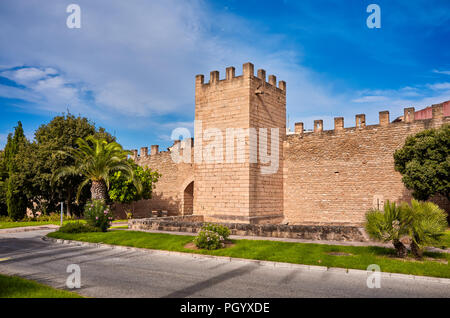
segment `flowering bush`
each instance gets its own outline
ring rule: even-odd
[[[230,234],[230,230],[228,227],[217,224],[209,223],[207,223],[203,225],[202,229],[205,230],[209,230],[215,232],[219,234],[219,236],[223,237],[223,240],[227,240]]]
[[[112,225],[113,216],[109,208],[103,200],[93,200],[87,202],[85,206],[84,212],[84,216],[88,224],[92,226],[100,229],[104,232]]]
[[[230,234],[230,230],[227,227],[215,224],[207,223],[202,228],[194,240],[194,243],[198,248],[211,250],[220,248],[225,246],[225,242]]]
[[[208,230],[204,230],[202,229],[194,239],[194,243],[198,248],[211,250],[220,248],[225,246],[223,240],[224,242],[223,237],[221,237],[218,233]]]

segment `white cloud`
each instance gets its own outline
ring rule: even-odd
[[[435,70],[432,71],[435,73],[441,74],[450,75],[450,70],[448,71],[440,71],[435,69]]]
[[[427,86],[433,90],[450,90],[450,82],[445,82],[441,83],[430,84]]]
[[[9,49],[0,53],[0,57],[9,62],[14,61],[16,65],[28,65],[34,60],[39,67],[26,68],[7,74],[11,79],[27,86],[25,97],[32,93],[34,102],[37,94],[42,94],[40,108],[44,110],[64,111],[69,103],[72,112],[80,112],[88,116],[100,114],[101,118],[116,121],[119,115],[122,123],[128,121],[133,124],[136,118],[146,117],[154,120],[156,116],[171,114],[178,118],[192,119],[194,114],[194,79],[196,74],[203,73],[207,76],[211,70],[219,69],[223,79],[225,67],[233,65],[241,73],[241,65],[249,60],[254,63],[256,68],[265,68],[270,74],[274,73],[289,84],[288,104],[295,108],[305,105],[304,109],[330,108],[339,105],[338,97],[330,92],[330,85],[323,85],[312,70],[296,65],[301,52],[285,51],[273,51],[270,47],[278,47],[282,37],[268,35],[260,40],[258,29],[236,16],[226,13],[212,14],[207,3],[200,1],[184,2],[162,0],[158,1],[138,1],[132,4],[119,1],[109,1],[107,5],[89,1],[79,1],[82,11],[82,28],[69,30],[61,20],[66,17],[64,5],[58,1],[30,1],[26,6],[20,5],[13,6],[16,12],[10,15],[0,15],[0,29],[14,26],[15,32],[1,32],[0,39],[3,43],[8,43]],[[257,45],[240,40],[237,36],[243,33],[263,44]],[[85,92],[89,92],[90,100],[82,99]]]
[[[8,98],[18,99],[39,105],[38,109],[31,109],[31,113],[40,110],[46,110],[55,111],[59,110],[61,106],[73,105],[79,109],[86,107],[81,99],[82,90],[70,83],[53,68],[22,67],[1,71],[0,76],[7,78],[23,86],[16,87],[14,86],[0,85],[0,96]]]
[[[8,71],[3,72],[2,74],[3,76],[12,80],[20,84],[26,84],[30,82],[35,80],[40,79],[46,76],[45,72],[37,68],[31,67],[33,68],[24,68],[16,70]]]
[[[365,96],[352,100],[352,102],[358,103],[377,102],[382,102],[387,101],[388,98],[386,96],[374,95],[367,95],[369,96]]]
[[[151,129],[158,130],[157,135],[168,135],[174,127],[187,127],[191,130],[194,113],[194,77],[202,72],[209,81],[209,71],[218,69],[223,79],[226,66],[235,66],[239,76],[242,64],[249,61],[254,63],[256,69],[261,68],[287,82],[287,110],[291,118],[311,126],[313,118],[322,118],[331,123],[333,116],[345,116],[347,124],[354,122],[354,114],[365,112],[376,120],[378,111],[385,109],[400,113],[402,108],[413,104],[427,106],[431,100],[438,102],[450,99],[448,86],[438,88],[409,86],[396,90],[372,90],[358,91],[338,89],[321,74],[301,65],[302,52],[289,50],[274,50],[283,46],[283,35],[261,34],[260,28],[232,14],[212,11],[207,3],[200,1],[188,1],[162,0],[125,2],[117,0],[105,2],[82,0],[77,1],[82,11],[82,29],[68,29],[65,24],[67,3],[55,0],[18,2],[14,0],[4,0],[1,4],[6,10],[0,10],[0,42],[8,44],[7,49],[0,50],[0,62],[7,70],[1,70],[0,75],[13,80],[25,88],[0,85],[0,96],[25,100],[35,104],[38,109],[29,109],[30,112],[62,112],[69,107],[71,112],[106,122],[115,127],[133,130]],[[446,75],[448,71],[435,71]]]

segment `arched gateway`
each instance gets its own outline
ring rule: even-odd
[[[191,181],[185,188],[183,192],[183,208],[182,206],[183,211],[183,215],[192,215],[193,213],[194,193],[194,181]]]

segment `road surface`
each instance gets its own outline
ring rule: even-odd
[[[78,264],[81,270],[81,288],[73,290],[83,295],[93,297],[259,297],[444,297],[450,297],[450,284],[446,283],[397,277],[381,277],[381,288],[367,288],[367,273],[353,273],[349,274],[339,271],[310,271],[301,269],[283,268],[264,266],[252,263],[210,258],[197,258],[181,255],[161,255],[138,251],[99,248],[83,246],[72,246],[47,242],[40,238],[51,230],[38,230],[36,231],[0,234],[0,273],[18,275],[41,282],[54,287],[67,289],[66,280],[69,275],[66,271],[69,264]]]

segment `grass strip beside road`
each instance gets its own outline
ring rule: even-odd
[[[128,223],[128,219],[116,219],[118,220],[113,220],[112,223]]]
[[[19,221],[17,222],[0,222],[0,229],[4,229],[22,227],[36,226],[49,225],[51,224],[56,225],[60,225],[60,221]],[[68,222],[74,222],[72,221],[63,221],[63,224],[66,224]]]
[[[450,278],[450,268],[448,264],[450,260],[450,254],[425,252],[424,259],[420,261],[411,258],[403,259],[396,258],[394,249],[372,246],[364,247],[300,243],[260,240],[233,240],[234,246],[217,250],[196,250],[184,248],[185,245],[193,240],[193,236],[188,236],[157,233],[150,233],[134,231],[111,231],[109,232],[99,232],[74,234],[55,232],[47,234],[49,237],[61,239],[135,247],[142,248],[212,255],[300,264],[366,270],[369,265],[378,264],[383,272],[387,272],[436,277]]]
[[[0,229],[14,228],[19,227],[39,226],[52,224],[55,225],[60,225],[60,221],[19,221],[15,222],[5,221],[4,222],[0,221]],[[64,220],[62,224],[66,224],[70,222],[81,222],[85,223],[86,222],[83,218],[79,220]],[[113,223],[119,223],[128,222],[128,220],[114,220]]]
[[[0,298],[81,298],[82,296],[72,292],[57,289],[38,283],[34,281],[14,276],[0,275]]]

